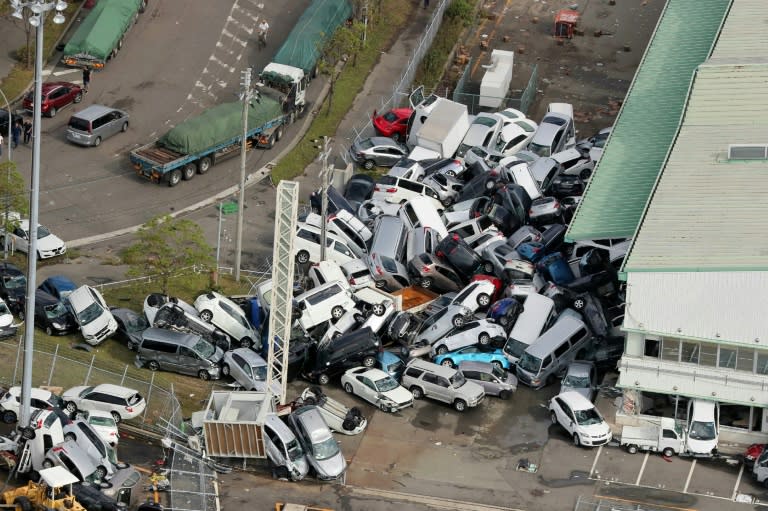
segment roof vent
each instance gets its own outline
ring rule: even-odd
[[[768,159],[768,144],[730,144],[728,147],[728,160],[764,160]]]

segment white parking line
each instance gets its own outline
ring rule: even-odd
[[[698,460],[694,459],[691,465],[683,491],[683,493],[688,493],[688,489],[693,473],[697,461]]]
[[[592,478],[599,458],[603,448],[602,444],[601,446],[599,446],[594,460],[590,470],[589,477],[590,478]]]
[[[741,478],[744,471],[744,464],[741,464],[740,467],[736,482],[734,488],[731,499],[735,501],[736,497],[737,496]]]
[[[646,451],[639,473],[636,480],[635,485],[639,486],[648,460],[649,456],[650,453]]]

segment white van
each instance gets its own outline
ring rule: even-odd
[[[322,286],[330,282],[338,282],[347,287],[349,286],[347,278],[341,268],[337,263],[330,261],[322,261],[312,265],[308,270],[308,274],[313,283],[314,288]]]
[[[361,257],[367,253],[367,243],[372,236],[371,231],[357,218],[347,211],[342,209],[328,215],[327,220],[327,233],[332,233],[338,238],[344,241],[347,246],[352,250],[357,257]],[[320,214],[310,213],[304,220],[305,223],[322,230],[322,218]]]
[[[518,159],[514,156],[502,159],[499,163],[501,167],[501,177],[515,183],[524,188],[532,201],[542,196],[541,190],[538,183],[531,172],[529,164]]]
[[[448,232],[432,199],[422,196],[411,198],[402,205],[399,211],[399,216],[403,221],[411,230],[424,227],[429,227],[434,230],[442,237],[446,237]]]
[[[355,306],[355,302],[350,293],[348,287],[338,282],[330,282],[299,295],[295,299],[302,314],[298,321],[299,325],[306,331],[330,319],[338,319]]]
[[[511,364],[516,364],[523,353],[540,335],[556,316],[555,305],[552,299],[540,294],[529,294],[525,300],[522,311],[515,323],[503,348],[504,355]]]
[[[118,325],[109,308],[99,291],[87,285],[83,285],[71,293],[68,298],[69,305],[87,343],[94,346],[100,344],[116,332]]]
[[[294,249],[296,260],[299,264],[305,264],[308,262],[319,262],[321,254],[320,246],[321,234],[320,228],[307,223],[298,223],[296,236],[294,242]],[[326,232],[326,258],[341,265],[357,258],[354,252],[345,241],[330,232]]]

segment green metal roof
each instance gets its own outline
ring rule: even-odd
[[[694,70],[708,57],[731,0],[668,0],[633,80],[600,161],[591,179],[566,235],[569,240],[632,237],[637,229],[647,201],[677,130]]]

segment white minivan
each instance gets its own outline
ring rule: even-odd
[[[540,335],[543,330],[552,322],[556,315],[555,305],[552,299],[540,294],[532,293],[527,296],[523,305],[523,310],[518,317],[503,348],[504,355],[511,364],[516,364],[525,351]]]
[[[338,282],[333,281],[312,289],[296,297],[295,300],[302,314],[298,321],[299,325],[306,331],[328,320],[341,318],[345,312],[351,309],[356,305],[348,287]]]
[[[116,332],[118,325],[109,308],[99,291],[87,285],[83,285],[71,293],[68,297],[69,305],[87,343],[94,346],[100,344]]]
[[[434,201],[424,196],[414,197],[404,203],[399,210],[399,216],[403,221],[411,230],[419,228],[428,227],[438,233],[441,238],[447,236],[447,229],[434,204]]]
[[[320,228],[307,223],[299,223],[297,226],[297,231],[294,243],[294,249],[296,260],[299,264],[305,264],[308,262],[319,262],[321,257],[321,233]],[[326,258],[340,265],[357,258],[354,252],[345,241],[330,232],[326,232]]]

